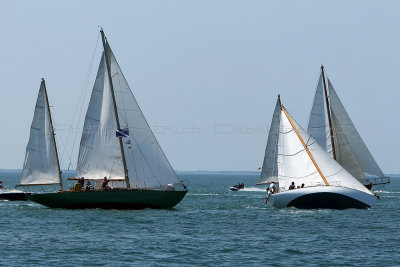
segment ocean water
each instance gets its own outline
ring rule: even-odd
[[[189,184],[189,192],[180,204],[171,210],[156,210],[148,209],[136,211],[104,210],[72,210],[50,209],[31,202],[0,202],[0,266],[81,266],[291,266],[400,266],[400,179],[393,178],[391,184],[378,192],[382,196],[374,207],[368,210],[319,210],[277,209],[264,204],[265,188],[255,186],[258,174],[220,173],[180,173],[179,176]],[[1,171],[0,178],[4,184],[11,186],[15,184],[19,172]],[[238,192],[230,192],[227,187],[243,181],[248,189]]]

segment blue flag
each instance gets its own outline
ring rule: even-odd
[[[116,132],[116,137],[129,137],[129,128],[126,128],[122,129],[118,129]]]

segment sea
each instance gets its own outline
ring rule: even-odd
[[[344,210],[300,210],[295,208],[277,209],[265,204],[265,187],[255,185],[260,174],[241,172],[178,172],[179,177],[188,185],[188,193],[181,203],[171,210],[105,210],[99,209],[75,210],[51,209],[29,201],[0,201],[0,266],[295,266],[400,266],[400,176],[392,176],[391,184],[377,191],[381,198],[371,209],[365,210],[350,209]],[[21,171],[0,171],[0,178],[7,187],[14,188]],[[228,187],[243,181],[247,189],[233,193]]]

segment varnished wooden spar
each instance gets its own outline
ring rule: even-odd
[[[297,135],[303,146],[307,152],[314,165],[315,166],[324,182],[325,182],[326,186],[329,186],[329,184],[326,179],[319,167],[304,141],[294,124],[286,110],[284,106],[281,105],[281,108],[284,112],[290,123]]]

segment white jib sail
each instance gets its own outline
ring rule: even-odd
[[[319,79],[314,99],[312,108],[309,119],[307,130],[319,144],[322,147],[332,156],[332,151],[331,138],[328,119],[327,115],[326,98],[323,87],[323,81],[322,74],[321,72]]]
[[[280,179],[279,182],[281,188],[288,189],[289,185],[293,182],[298,186],[304,183],[306,187],[311,186],[326,185],[316,167],[317,165],[330,186],[338,186],[356,189],[371,194],[370,191],[348,172],[325,151],[292,117],[290,117],[294,125],[313,157],[316,164],[314,164],[311,159],[291,124],[282,110],[281,119],[281,124],[280,139],[282,139],[282,152],[283,156],[282,165],[282,171],[278,174]]]
[[[273,115],[268,137],[267,145],[265,151],[264,161],[262,166],[262,170],[259,184],[265,184],[273,182],[277,183],[278,175],[278,168],[277,164],[278,152],[278,142],[280,123],[280,101],[278,97]]]
[[[39,91],[34,113],[33,120],[31,125],[29,141],[26,150],[25,159],[19,185],[59,184],[59,172],[56,155],[56,150],[52,134],[52,128],[50,122],[50,113],[46,98],[47,93],[45,89],[44,81],[42,81]]]
[[[108,78],[105,58],[105,54],[103,53],[96,78],[85,119],[80,145],[77,167],[77,176],[92,179],[103,179],[105,176],[111,180],[116,179],[125,179],[124,171],[119,141],[116,137],[116,131],[117,127],[113,104],[111,88]]]
[[[363,172],[381,177],[384,176],[380,168],[376,162],[365,144],[351,120],[339,98],[331,83],[328,78],[328,84],[330,99],[330,103],[331,109],[335,116],[337,122],[340,126],[341,134],[346,137],[348,145],[358,162]],[[341,162],[350,161],[354,159],[344,156],[339,158]],[[340,150],[340,146],[338,153],[347,154]]]
[[[173,184],[175,187],[182,186],[180,181],[157,141],[140,108],[120,68],[112,51],[107,41],[106,47],[110,60],[110,69],[119,119],[121,129],[129,129],[129,135],[122,138],[125,157],[131,187],[146,188],[158,188],[162,189],[169,184]]]

